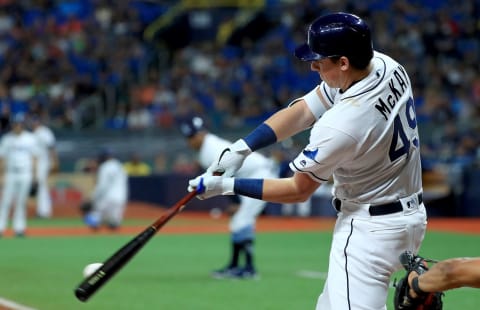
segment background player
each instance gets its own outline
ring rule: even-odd
[[[91,199],[92,205],[92,209],[85,215],[84,220],[87,225],[94,229],[98,229],[102,224],[106,224],[109,229],[116,229],[121,225],[128,200],[128,176],[121,162],[113,156],[112,151],[108,149],[105,149],[100,152],[98,160],[99,164],[97,172],[95,188]]]
[[[55,147],[56,140],[53,131],[42,123],[38,116],[34,115],[30,120],[32,132],[38,142],[39,154],[36,169],[36,182],[37,188],[36,195],[37,203],[36,212],[38,217],[43,218],[48,218],[52,216],[52,204],[49,187],[48,178],[51,172],[52,171],[57,169],[58,165],[58,159]]]
[[[238,194],[274,202],[296,202],[305,200],[324,182],[333,175],[334,206],[339,212],[333,234],[327,277],[323,292],[318,298],[316,308],[321,310],[360,309],[378,310],[385,309],[390,279],[393,273],[401,267],[397,257],[406,249],[416,254],[424,237],[426,226],[426,213],[423,203],[419,140],[410,78],[402,66],[387,55],[374,51],[369,26],[356,15],[338,12],[320,17],[309,26],[307,42],[296,49],[295,54],[299,59],[310,62],[310,68],[319,74],[322,81],[320,85],[287,107],[277,112],[243,139],[237,141],[222,152],[204,174],[190,181],[190,190],[203,182],[206,189],[198,198],[206,198],[217,195]],[[231,178],[247,155],[253,151],[289,137],[312,126],[309,143],[305,148],[289,165],[294,172],[293,177],[278,179]],[[223,176],[212,176],[215,171],[223,172]]]
[[[231,277],[238,278],[251,278],[257,276],[258,271],[254,263],[254,255],[255,225],[257,217],[265,207],[266,202],[261,200],[247,197],[240,197],[240,204],[238,210],[236,210],[230,220],[229,227],[231,234],[231,256],[230,261],[225,268],[220,269],[213,272],[212,276],[219,278]],[[231,142],[221,138],[207,131],[204,126],[203,121],[200,117],[194,117],[190,119],[182,121],[180,125],[181,132],[185,136],[190,147],[198,152],[198,162],[205,170],[222,150],[229,146]],[[254,153],[247,159],[242,167],[238,171],[238,176],[251,177],[275,177],[278,173],[278,168],[276,162],[258,153]],[[241,266],[239,261],[242,255],[245,259],[245,265]]]
[[[2,235],[7,227],[7,223],[10,210],[12,203],[15,203],[15,208],[13,216],[12,226],[16,236],[24,236],[27,224],[27,199],[35,172],[36,157],[39,153],[37,144],[34,135],[25,129],[25,116],[22,114],[16,114],[11,121],[12,129],[2,137],[0,144],[0,157],[2,158],[4,166],[4,184],[0,206],[0,235]]]

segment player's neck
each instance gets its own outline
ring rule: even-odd
[[[341,93],[345,92],[347,90],[355,84],[363,79],[369,75],[371,71],[371,65],[369,65],[366,69],[360,70],[353,70],[350,75],[346,82],[344,87],[341,88]]]

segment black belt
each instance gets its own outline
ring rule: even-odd
[[[379,205],[371,206],[369,208],[369,212],[371,216],[375,216],[384,215],[390,214],[398,212],[403,211],[403,207],[400,201]],[[337,211],[340,212],[341,208],[341,200],[340,200],[336,198],[334,200],[334,206]],[[420,205],[423,201],[423,194],[421,193],[417,195],[418,197],[418,202]]]

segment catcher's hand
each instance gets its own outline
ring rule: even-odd
[[[395,288],[394,300],[394,310],[441,310],[443,306],[442,298],[443,294],[442,292],[429,293],[417,292],[418,296],[414,298],[409,294],[411,287],[408,282],[408,276],[413,271],[420,275],[424,273],[428,270],[427,262],[435,262],[432,260],[425,259],[410,252],[406,251],[400,255],[399,259],[406,270],[406,275],[394,284]]]

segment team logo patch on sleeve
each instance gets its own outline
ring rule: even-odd
[[[314,149],[316,150],[303,150],[303,155],[313,160],[315,160],[316,156],[318,152],[318,149]]]

